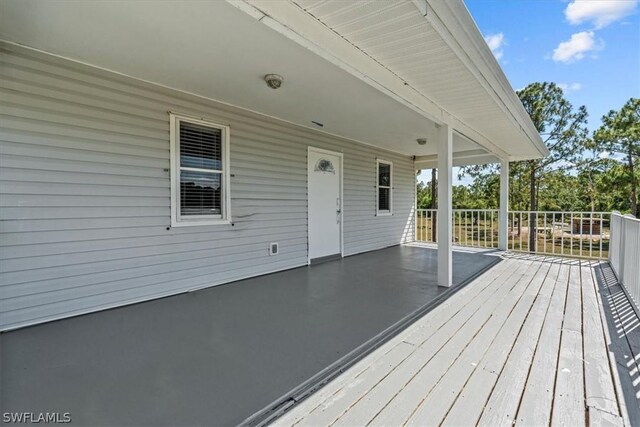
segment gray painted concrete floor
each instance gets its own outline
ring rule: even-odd
[[[1,334],[0,376],[2,412],[70,412],[75,425],[236,425],[354,349],[434,299],[446,289],[436,284],[436,250],[421,247],[397,246],[318,265],[290,270],[189,293],[35,326]],[[489,254],[454,252],[454,283],[460,283],[500,259]]]

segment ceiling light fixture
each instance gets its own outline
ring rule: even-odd
[[[264,79],[269,87],[273,89],[277,89],[281,87],[283,83],[284,78],[280,75],[276,74],[268,74],[264,76]]]
[[[416,140],[419,145],[426,145],[427,141],[427,139],[425,138],[419,138]]]

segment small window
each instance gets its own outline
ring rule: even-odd
[[[200,120],[178,116],[171,114],[171,173],[172,177],[171,190],[172,213],[171,211],[172,226],[191,225],[206,225],[230,222],[229,203],[229,193],[228,154],[229,128]]]
[[[392,215],[392,194],[393,190],[392,173],[393,166],[391,162],[378,159],[377,162],[377,215]]]

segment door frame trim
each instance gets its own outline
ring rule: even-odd
[[[307,264],[311,265],[310,250],[310,239],[309,241],[310,231],[309,204],[309,197],[310,193],[309,188],[309,161],[311,152],[320,153],[336,156],[340,159],[339,193],[341,203],[340,226],[340,257],[344,258],[344,201],[343,188],[344,166],[344,154],[341,152],[332,151],[312,146],[308,146],[307,153]]]

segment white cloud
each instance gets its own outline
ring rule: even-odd
[[[498,61],[502,58],[504,53],[503,49],[506,44],[507,46],[506,40],[503,33],[499,33],[495,34],[489,34],[484,37],[487,44]]]
[[[610,157],[610,153],[608,152],[603,152],[599,153],[598,157],[601,159],[606,159]]]
[[[579,91],[582,87],[580,83],[575,82],[570,84],[566,83],[558,83],[557,86],[559,87],[566,93],[574,91]]]
[[[596,43],[594,31],[586,31],[573,34],[572,34],[569,40],[560,43],[553,53],[552,57],[554,61],[561,62],[570,62],[583,59],[588,52],[603,49],[603,42]]]
[[[639,0],[574,0],[565,8],[565,16],[568,22],[573,25],[577,25],[587,22],[592,23],[596,29],[602,28],[618,20],[635,12]]]

